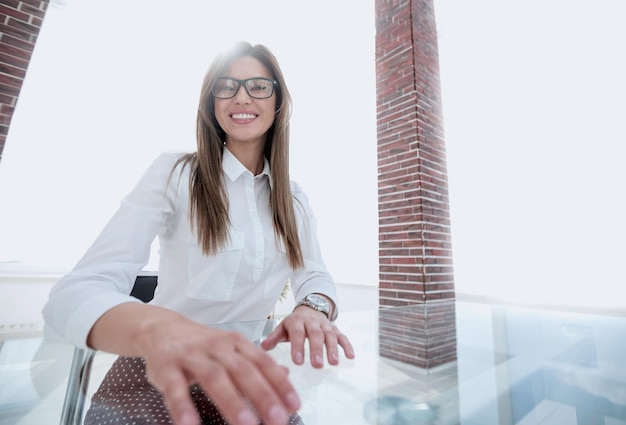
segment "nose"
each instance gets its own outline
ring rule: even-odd
[[[243,85],[244,84],[240,84],[239,88],[238,88],[234,98],[235,103],[250,103],[250,99],[251,99],[247,92],[247,91]]]

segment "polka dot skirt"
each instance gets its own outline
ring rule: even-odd
[[[148,382],[145,370],[145,362],[142,358],[126,357],[121,356],[115,361],[92,398],[90,407],[86,414],[84,425],[149,425],[172,424],[161,394]],[[215,405],[208,399],[199,386],[195,385],[190,388],[190,394],[204,425],[228,425]],[[287,425],[304,425],[303,420],[296,414],[292,414]]]

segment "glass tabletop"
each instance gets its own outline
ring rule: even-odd
[[[336,323],[350,338],[357,352],[354,360],[343,359],[338,366],[315,369],[308,363],[302,366],[292,365],[289,344],[282,344],[270,353],[276,360],[290,368],[290,376],[303,401],[300,416],[305,425],[331,424],[370,425],[463,424],[517,424],[521,425],[576,424],[626,425],[626,317],[506,306],[462,301],[455,301],[343,313]],[[73,347],[36,336],[0,341],[0,425],[60,423],[74,351]],[[92,360],[85,410],[89,408],[90,395],[94,393],[116,356],[98,352]],[[259,341],[278,323],[279,319],[223,325],[229,329],[244,333],[253,341]]]

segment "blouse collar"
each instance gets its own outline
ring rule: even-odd
[[[225,173],[231,181],[236,181],[243,173],[250,172],[225,146],[224,148],[222,162],[222,167]],[[270,172],[269,161],[264,156],[264,164],[262,172],[256,177],[267,175],[269,179],[271,185],[271,176]]]

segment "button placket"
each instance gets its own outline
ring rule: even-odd
[[[265,247],[262,223],[258,212],[255,188],[255,183],[257,179],[251,173],[247,173],[245,181],[246,193],[248,204],[248,209],[254,233],[255,252],[254,259],[254,263],[252,277],[254,281],[257,281],[261,276],[263,268],[264,252]]]

